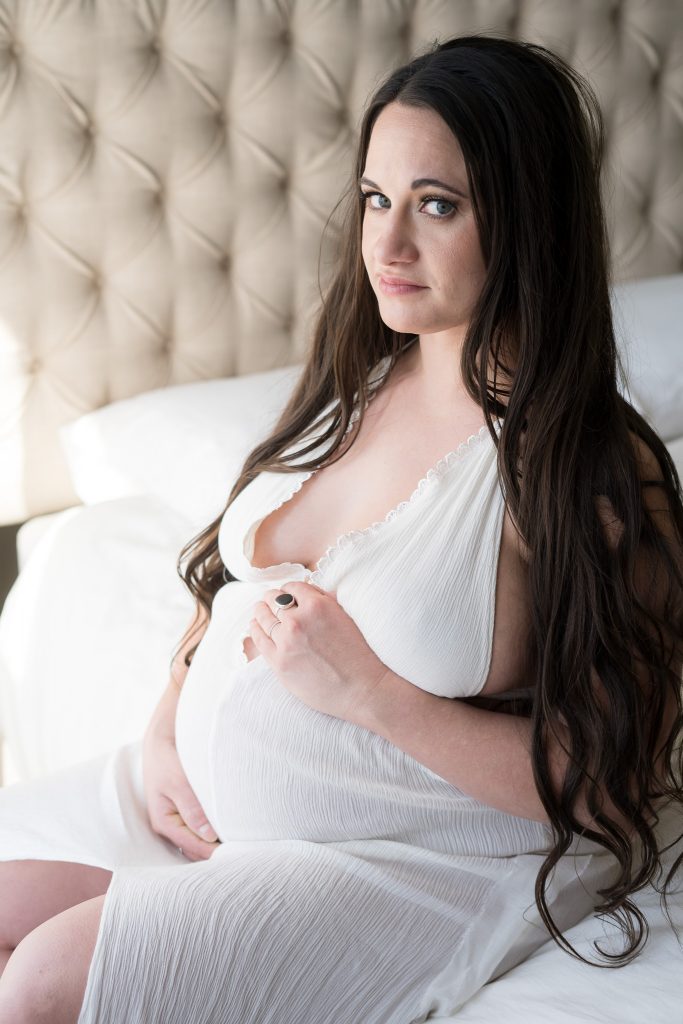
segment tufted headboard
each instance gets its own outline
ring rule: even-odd
[[[318,259],[324,287],[336,254],[337,224],[322,229],[347,183],[360,117],[368,94],[390,68],[436,40],[480,30],[548,44],[591,78],[602,104],[608,130],[608,168],[605,185],[617,280],[679,272],[683,267],[683,4],[678,0],[595,0],[582,4],[556,0],[174,0],[0,0],[0,523],[9,524],[77,503],[58,442],[57,427],[109,402],[166,385],[269,369],[303,360],[318,299]]]

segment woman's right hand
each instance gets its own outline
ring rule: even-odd
[[[212,828],[184,772],[176,749],[173,731],[168,725],[168,720],[156,713],[145,734],[143,741],[143,782],[148,814],[153,830],[171,842],[174,847],[182,849],[184,856],[192,862],[210,858],[219,845],[216,834]]]

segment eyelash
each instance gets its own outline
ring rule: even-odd
[[[446,203],[453,208],[449,213],[442,216],[431,214],[426,214],[429,218],[437,220],[445,220],[450,218],[457,210],[457,205],[450,200],[445,199],[443,196],[433,195],[421,196],[421,203],[423,204],[428,202],[437,201]],[[359,190],[358,196],[362,204],[365,205],[367,199],[376,195],[384,195],[377,191],[367,191]],[[376,211],[378,208],[369,207]]]

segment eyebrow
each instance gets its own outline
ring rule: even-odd
[[[465,199],[469,198],[464,192],[446,183],[434,178],[419,178],[412,181],[411,188],[413,191],[426,186],[436,186],[444,189]],[[370,186],[379,190],[380,186],[368,178],[363,176],[359,180],[359,184],[365,184]]]

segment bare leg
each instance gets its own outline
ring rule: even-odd
[[[95,947],[105,895],[101,895],[69,908],[40,925],[24,938],[12,955],[0,985],[0,1024],[77,1024],[86,988],[89,969]]]
[[[44,922],[67,909],[106,892],[113,874],[108,870],[71,862],[32,860],[0,862],[0,975],[5,967],[11,953],[27,935]]]

